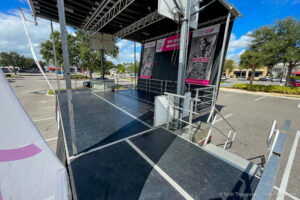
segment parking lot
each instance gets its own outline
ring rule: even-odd
[[[268,96],[261,94],[251,94],[225,90],[221,89],[217,103],[222,113],[238,132],[235,141],[228,150],[229,151],[236,154],[257,164],[264,166],[268,156],[268,148],[266,143],[273,120],[277,120],[280,129],[286,119],[292,120],[290,131],[288,135],[285,151],[281,161],[280,167],[276,181],[275,186],[280,187],[282,176],[284,174],[289,156],[292,149],[297,130],[300,130],[300,99],[294,98]],[[44,94],[49,87],[40,74],[22,74],[17,78],[11,78],[10,82],[13,89],[28,113],[54,152],[56,151],[57,133],[57,126],[55,118],[55,97]],[[300,199],[300,177],[299,173],[300,167],[300,150],[298,146],[290,173],[287,189],[290,196],[285,199]],[[212,143],[219,145],[225,142],[224,138],[213,132]],[[47,74],[52,85],[56,87],[55,74]],[[218,120],[216,126],[225,129],[226,125],[223,120]],[[83,81],[76,81],[76,85],[81,86]],[[72,84],[75,85],[75,80]]]

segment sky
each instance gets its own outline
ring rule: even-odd
[[[228,0],[232,4],[242,13],[243,17],[239,18],[235,21],[231,36],[227,54],[227,58],[233,59],[237,62],[239,61],[239,57],[247,47],[250,40],[249,36],[247,35],[257,28],[269,24],[273,24],[278,19],[282,19],[289,16],[293,16],[299,19],[300,17],[300,0]],[[0,52],[5,51],[15,51],[27,57],[31,57],[30,51],[18,8],[21,7],[29,9],[29,7],[26,0],[9,0],[1,2],[0,11]],[[39,43],[48,39],[50,32],[50,22],[44,19],[38,18],[38,26],[35,26],[33,23],[27,22],[28,31],[38,58],[41,59],[41,55],[39,53]],[[120,52],[117,59],[108,58],[116,64],[135,61],[134,60],[133,42],[126,40],[118,40],[117,44],[120,48]],[[137,60],[139,61],[141,48],[140,44],[137,44]],[[59,31],[59,25],[54,22],[54,29]],[[68,33],[73,33],[75,29],[68,28]],[[28,20],[33,18],[29,15],[25,15]]]

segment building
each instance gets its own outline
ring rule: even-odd
[[[234,67],[232,71],[230,73],[229,70],[226,70],[226,76],[230,76],[232,78],[246,78],[251,77],[252,71],[253,70],[249,69],[241,68],[238,64],[234,64]],[[264,66],[266,67],[257,68],[255,74],[254,79],[257,80],[261,77],[267,76],[268,72],[268,67]]]
[[[115,68],[112,68],[108,71],[110,72],[110,76],[111,76],[114,77],[112,76],[117,76],[119,72],[119,69]]]

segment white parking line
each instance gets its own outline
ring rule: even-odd
[[[285,193],[287,186],[291,169],[292,169],[292,166],[296,152],[298,143],[300,136],[300,131],[297,131],[292,148],[290,152],[286,167],[283,175],[282,178],[280,186],[276,200],[284,200]]]
[[[300,108],[300,102],[297,107],[298,108]]]
[[[229,114],[223,117],[225,118],[225,119],[233,115],[232,113],[230,114]],[[215,123],[219,122],[223,120],[223,118],[221,118],[217,120],[216,119]]]
[[[234,93],[232,94],[224,95],[224,97],[227,97],[232,96],[237,94],[235,93]]]
[[[33,122],[36,122],[48,120],[55,119],[55,117],[51,117],[49,118],[37,119],[33,119]]]
[[[256,102],[268,96],[263,96],[261,97],[260,97],[254,100]]]
[[[59,139],[57,138],[59,137],[56,137],[52,138],[46,139],[47,142],[50,141]]]
[[[289,193],[284,191],[280,191],[280,190],[281,189],[276,186],[272,187],[278,191],[285,193],[284,194],[292,199],[296,200],[300,200],[300,199]]]

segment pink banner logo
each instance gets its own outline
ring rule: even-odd
[[[140,78],[143,79],[151,79],[151,76],[147,75],[140,75]]]
[[[0,162],[6,162],[18,160],[25,159],[29,157],[31,157],[41,152],[41,149],[39,148],[35,145],[33,144],[31,144],[20,148],[4,150],[0,150]]]
[[[193,62],[195,63],[199,63],[208,62],[210,61],[210,58],[208,57],[201,57],[199,58],[193,58]]]
[[[194,79],[186,79],[186,83],[188,83],[200,85],[209,85],[209,80]]]
[[[152,66],[152,62],[148,62],[144,64],[146,65],[144,66],[148,66],[148,67]]]

